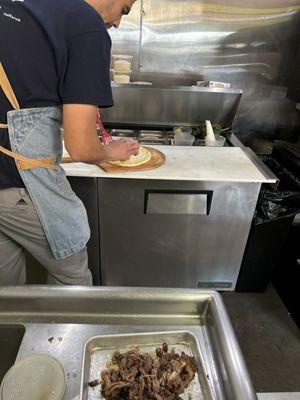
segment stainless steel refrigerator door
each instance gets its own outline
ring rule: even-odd
[[[163,181],[120,179],[99,179],[99,209],[101,257],[101,284],[113,286],[142,286],[202,288],[207,287],[228,290],[234,290],[260,188],[260,183],[234,183]],[[179,196],[193,196],[185,198],[185,206],[181,205],[181,214],[171,202]],[[171,208],[167,209],[165,200],[169,194]],[[193,207],[184,208],[194,196]],[[161,194],[160,208],[157,196],[154,201],[150,197]],[[200,200],[195,203],[195,196]]]

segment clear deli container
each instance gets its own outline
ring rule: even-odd
[[[62,365],[54,358],[44,354],[28,356],[27,357],[14,364],[5,376],[2,382],[0,390],[0,400],[39,400],[43,399],[52,400],[63,400],[65,396],[66,386],[66,377]]]
[[[115,71],[127,72],[131,71],[131,67],[133,56],[131,55],[114,55],[112,56],[113,60],[113,67]]]
[[[195,138],[193,135],[189,134],[175,134],[174,139],[174,144],[177,146],[192,146],[194,142]]]
[[[174,134],[174,135],[178,136],[177,135],[183,134],[188,135],[186,134],[191,135],[192,131],[192,128],[188,127],[180,126],[173,128]]]
[[[205,146],[212,147],[223,147],[225,143],[226,139],[226,138],[220,135],[215,134],[215,141],[212,141],[205,137]]]
[[[126,84],[130,83],[130,79],[131,73],[132,71],[130,70],[126,72],[122,72],[114,70],[112,70],[113,76],[113,80],[115,83],[122,84]]]

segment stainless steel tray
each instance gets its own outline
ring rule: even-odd
[[[140,139],[147,138],[159,139],[160,138],[164,139],[165,138],[165,134],[163,131],[157,130],[140,130],[138,136]]]
[[[97,336],[93,337],[86,342],[84,349],[84,354],[82,368],[81,395],[80,400],[102,400],[101,389],[100,385],[93,388],[89,387],[88,382],[100,378],[101,371],[107,368],[107,364],[111,361],[111,357],[115,351],[126,352],[133,346],[138,346],[142,352],[155,353],[155,349],[160,346],[165,342],[168,344],[170,349],[174,348],[176,352],[180,354],[183,350],[187,354],[195,357],[198,367],[198,372],[194,379],[181,397],[184,400],[213,400],[211,385],[209,379],[209,373],[205,366],[203,356],[197,338],[193,333],[186,331],[167,331],[165,332],[151,332],[135,334],[109,335]]]
[[[113,136],[122,138],[123,137],[137,138],[138,132],[139,131],[128,129],[111,129],[110,131],[110,135]]]

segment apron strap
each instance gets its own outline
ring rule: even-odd
[[[56,169],[55,158],[54,156],[52,157],[36,159],[29,158],[13,152],[1,146],[0,147],[0,152],[1,152],[15,159],[18,170],[22,170],[35,168],[40,167],[48,169]],[[0,86],[8,100],[14,109],[15,110],[20,110],[20,107],[14,92],[8,79],[1,62],[0,63]],[[0,124],[0,128],[5,129],[9,126],[6,124]]]
[[[38,167],[41,167],[49,169],[56,169],[55,161],[55,157],[54,156],[46,158],[34,159],[26,157],[8,150],[1,146],[0,147],[0,152],[2,152],[7,155],[15,159],[16,161],[17,168],[20,170],[30,169]]]
[[[20,110],[20,107],[14,92],[9,81],[1,62],[0,63],[0,86],[2,89],[8,100],[14,109],[15,110]]]

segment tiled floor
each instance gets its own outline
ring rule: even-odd
[[[222,293],[223,298],[237,337],[256,391],[259,392],[300,392],[300,332],[282,302],[274,288],[271,285],[265,293],[236,293],[234,292]]]

